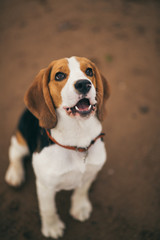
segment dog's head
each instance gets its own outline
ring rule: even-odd
[[[47,68],[41,70],[33,82],[26,94],[24,99],[27,107],[39,120],[40,126],[48,129],[56,127],[57,119],[56,109],[61,108],[69,117],[80,118],[89,117],[94,114],[96,114],[100,121],[103,117],[104,105],[105,100],[109,97],[109,88],[108,84],[106,80],[100,73],[98,69],[93,62],[85,58],[77,57],[71,57],[58,60],[51,62]]]

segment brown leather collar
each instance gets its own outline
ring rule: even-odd
[[[67,149],[76,151],[81,152],[87,152],[90,147],[95,143],[97,139],[102,138],[104,137],[105,133],[102,133],[95,138],[95,139],[91,141],[90,145],[88,147],[84,148],[73,146],[66,146],[59,143],[52,137],[48,131],[47,129],[46,132],[50,140],[56,144],[62,147]]]

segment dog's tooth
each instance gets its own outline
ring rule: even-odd
[[[77,106],[76,105],[75,108],[78,112],[79,110]]]
[[[88,110],[90,110],[92,106],[90,105],[88,108]]]

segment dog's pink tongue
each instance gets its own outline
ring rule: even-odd
[[[90,105],[89,100],[87,99],[83,99],[79,101],[76,106],[77,106],[80,111],[85,111],[86,110],[87,111]]]

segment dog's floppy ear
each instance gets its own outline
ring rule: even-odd
[[[100,121],[104,120],[103,119],[103,116],[105,112],[105,103],[108,98],[109,98],[110,94],[110,88],[108,82],[103,75],[99,72],[98,68],[97,68],[94,63],[94,65],[96,78],[96,87],[97,97],[96,95],[97,99],[97,115]]]
[[[57,120],[56,114],[52,99],[49,91],[48,84],[50,79],[50,75],[52,68],[51,64],[48,68],[44,69],[41,70],[34,80],[32,84],[26,93],[24,99],[25,104],[32,114],[39,119],[39,125],[47,129],[50,129],[56,126]]]

